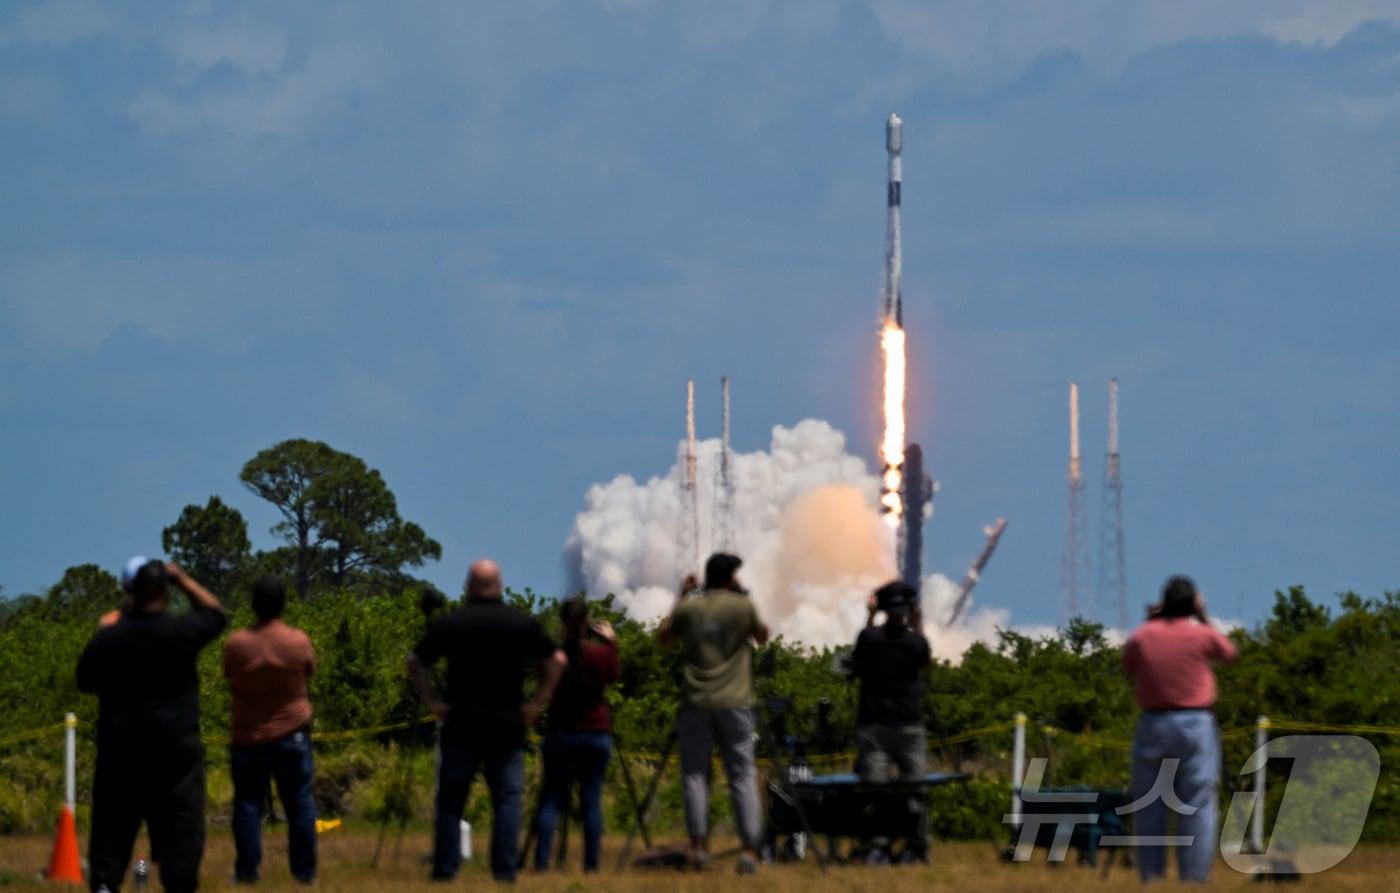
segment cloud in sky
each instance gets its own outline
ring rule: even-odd
[[[87,41],[110,34],[115,21],[114,13],[103,4],[94,0],[73,0],[73,2],[46,2],[26,4],[16,4],[0,22],[0,41],[11,43],[30,43],[45,46],[64,46],[77,42]]]
[[[1386,537],[1399,432],[1393,407],[1394,240],[1400,205],[1400,24],[1390,3],[935,3],[823,2],[422,4],[410,14],[369,3],[338,3],[335,15],[278,4],[188,5],[172,17],[138,5],[15,3],[0,16],[0,159],[7,167],[0,241],[0,409],[7,427],[0,497],[34,522],[0,526],[8,592],[37,588],[84,559],[113,564],[153,542],[182,506],[218,492],[245,509],[256,532],[273,522],[236,484],[238,465],[280,436],[321,436],[381,467],[405,510],[447,548],[433,579],[454,590],[471,556],[496,553],[520,585],[562,586],[557,551],[591,483],[625,473],[644,480],[670,466],[683,379],[734,376],[739,446],[761,449],[774,425],[821,417],[847,433],[853,454],[873,443],[871,333],[879,274],[884,116],[896,108],[906,117],[906,288],[915,375],[910,417],[943,487],[926,563],[956,570],[978,546],[980,525],[1005,514],[1014,526],[996,568],[1009,582],[997,595],[1019,620],[1055,621],[1065,378],[1085,381],[1087,440],[1100,434],[1095,381],[1123,379],[1130,566],[1136,604],[1170,571],[1191,569],[1235,616],[1258,616],[1276,585],[1379,590],[1400,571]],[[152,450],[121,423],[148,405],[169,406],[190,434]]]

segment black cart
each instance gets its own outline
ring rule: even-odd
[[[795,800],[799,801],[813,835],[824,840],[828,858],[836,862],[928,861],[927,815],[930,789],[937,786],[967,779],[968,773],[929,773],[921,780],[865,783],[852,772],[804,777],[799,770],[787,786],[770,781],[767,788],[767,829],[765,837],[765,856],[778,861],[800,860],[815,841],[808,841]]]

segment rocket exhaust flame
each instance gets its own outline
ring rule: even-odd
[[[884,433],[881,443],[880,454],[883,467],[882,477],[881,510],[891,528],[897,528],[903,515],[902,489],[905,441],[905,384],[906,378],[905,333],[892,317],[887,317],[881,332],[880,341],[884,366],[883,395]]]

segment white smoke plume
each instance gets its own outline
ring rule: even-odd
[[[851,643],[864,622],[867,594],[896,575],[894,536],[877,512],[879,481],[862,459],[847,452],[845,435],[824,421],[807,419],[790,428],[775,426],[768,452],[734,453],[731,466],[735,487],[732,550],[745,560],[739,576],[753,593],[760,615],[778,635],[814,646]],[[690,567],[677,536],[681,494],[679,460],[666,475],[639,482],[627,474],[590,488],[564,547],[573,588],[595,597],[613,592],[631,617],[652,622],[670,609],[679,580],[702,569]],[[953,627],[943,626],[957,593],[957,583],[934,573],[921,586],[929,637],[939,657],[956,659],[975,641],[994,641],[997,627],[1010,625],[1007,611],[971,610]],[[715,550],[715,486],[721,442],[715,439],[699,442],[697,482],[701,556]]]

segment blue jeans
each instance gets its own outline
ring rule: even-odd
[[[496,880],[513,881],[518,869],[518,837],[521,819],[521,800],[523,788],[523,748],[480,748],[462,744],[443,742],[441,752],[436,809],[433,867],[432,878],[444,881],[455,876],[460,866],[461,852],[460,823],[474,779],[479,769],[484,776],[491,795],[493,815],[491,842],[491,870]]]
[[[1221,751],[1214,717],[1209,710],[1145,711],[1138,720],[1134,739],[1131,792],[1134,802],[1148,798],[1133,815],[1135,835],[1157,837],[1167,834],[1168,809],[1177,813],[1176,836],[1192,836],[1191,844],[1177,847],[1178,872],[1183,881],[1207,882],[1216,853],[1218,829],[1217,822]],[[1165,846],[1144,844],[1136,849],[1141,877],[1145,881],[1161,878],[1165,873]],[[1171,806],[1155,790],[1180,801]],[[1173,776],[1171,770],[1170,760],[1177,760]]]
[[[311,882],[317,875],[316,809],[312,793],[314,763],[309,732],[302,730],[273,741],[257,745],[230,747],[230,764],[234,790],[234,804],[232,822],[236,848],[235,876],[239,882],[256,882],[262,857],[261,827],[269,780],[274,780],[287,817],[289,841],[289,860],[292,875],[300,882]]]
[[[572,788],[578,785],[584,837],[584,870],[597,871],[603,830],[602,797],[603,782],[611,751],[611,734],[601,731],[580,731],[568,733],[551,732],[543,743],[544,778],[535,825],[537,836],[535,868],[542,871],[548,868],[554,832],[561,812],[567,814]]]

